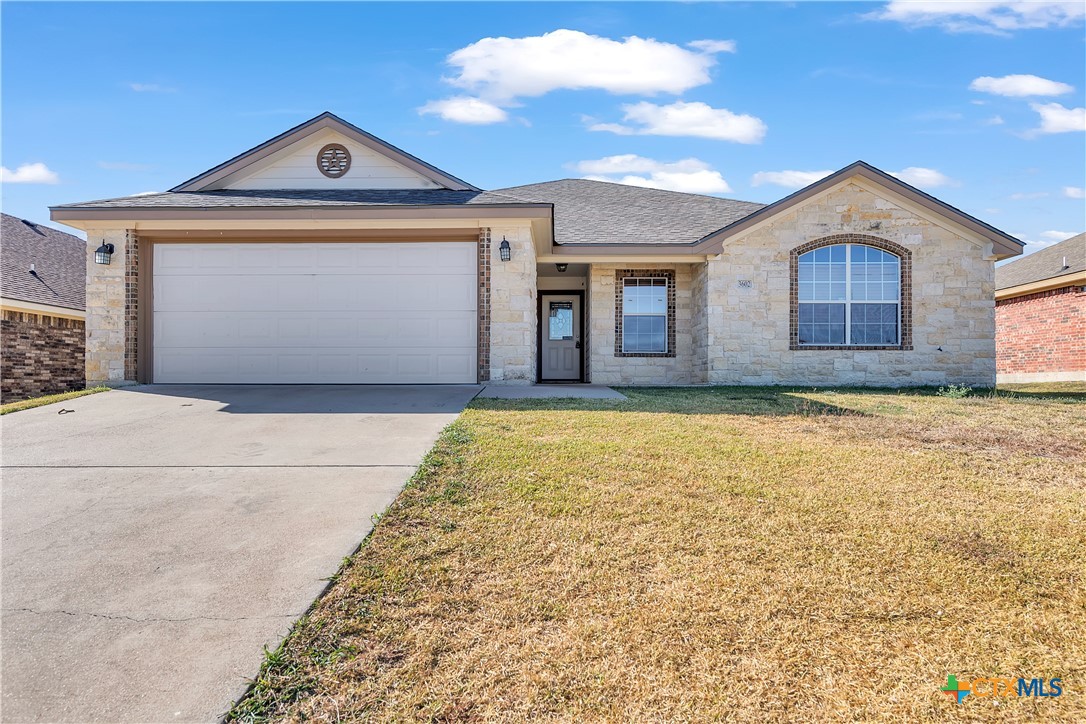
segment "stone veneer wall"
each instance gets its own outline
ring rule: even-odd
[[[84,388],[84,322],[80,320],[5,310],[0,315],[0,400],[7,402]]]
[[[900,386],[957,383],[991,387],[995,381],[994,303],[994,265],[982,247],[850,182],[818,199],[784,213],[765,226],[725,243],[722,255],[709,261],[708,302],[708,382],[715,384],[849,385]],[[871,235],[897,243],[912,251],[912,350],[866,351],[862,349],[790,350],[789,253],[796,247],[827,236],[853,233]],[[751,280],[751,286],[740,286],[740,280]]]
[[[708,263],[700,262],[692,266],[691,307],[691,326],[693,350],[692,371],[692,378],[698,382],[705,382],[708,377],[708,306],[707,302],[708,280]]]
[[[694,375],[693,312],[692,290],[694,273],[691,264],[592,264],[589,271],[589,309],[588,320],[590,344],[589,351],[591,376],[590,381],[597,384],[619,384],[642,385],[690,384],[703,381]],[[675,272],[675,356],[616,356],[616,271],[667,269]]]
[[[490,227],[491,260],[490,267],[490,296],[491,302],[489,352],[490,367],[489,378],[492,383],[517,384],[530,384],[536,382],[536,337],[537,293],[535,253],[530,226]],[[500,260],[499,247],[503,238],[509,241],[511,248],[511,260],[505,263]]]
[[[128,315],[126,303],[128,267],[127,260],[129,233],[123,229],[88,231],[87,250],[86,368],[85,377],[88,384],[120,384],[135,377],[126,377],[126,353],[128,346],[126,331]],[[110,265],[95,264],[93,251],[103,243],[113,243],[115,251]]]

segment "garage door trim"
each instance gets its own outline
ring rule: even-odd
[[[297,243],[301,244],[435,242],[468,242],[478,245],[483,229],[444,229],[406,230],[323,230],[299,236],[299,232],[232,230],[223,232],[223,237],[187,236],[191,232],[177,231],[153,232],[149,235],[132,234],[127,260],[125,293],[128,298],[125,324],[135,326],[132,334],[126,333],[126,368],[130,362],[139,383],[154,383],[155,348],[154,331],[155,318],[154,275],[155,246],[169,244],[242,244]],[[482,327],[490,297],[480,292],[476,303],[475,368],[477,380],[487,375],[480,354],[484,350],[489,330]],[[489,281],[484,276],[478,276],[476,286]]]

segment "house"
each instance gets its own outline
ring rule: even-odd
[[[83,388],[85,376],[84,347],[85,285],[87,261],[84,241],[70,234],[3,213],[0,225],[0,398],[8,401]]]
[[[992,385],[995,379],[994,262],[1021,253],[1022,242],[860,161],[769,206],[579,179],[483,191],[326,112],[163,193],[54,206],[51,218],[88,232],[88,249],[110,263],[88,264],[87,379],[94,382],[231,383],[500,383],[580,381],[608,384]]]
[[[1071,238],[996,268],[996,310],[997,378],[1000,383],[1017,383],[1067,381],[1086,381],[1086,233]]]

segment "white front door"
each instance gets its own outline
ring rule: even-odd
[[[163,243],[153,245],[154,382],[167,383],[475,383],[477,379],[477,246],[470,242],[344,243]]]
[[[581,312],[579,295],[544,294],[541,301],[541,380],[546,381],[556,381],[560,380],[577,381],[581,380]]]

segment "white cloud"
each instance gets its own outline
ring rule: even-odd
[[[1006,122],[1004,120],[1001,115],[996,115],[983,121],[982,124],[987,126],[1002,125]]]
[[[923,188],[933,188],[945,186],[958,186],[959,182],[934,169],[919,167],[910,167],[889,174],[911,185]]]
[[[1051,230],[1042,232],[1040,235],[1043,239],[1051,243],[1057,243],[1077,235],[1080,232]]]
[[[1018,192],[1010,195],[1008,199],[1017,201],[1022,200],[1030,200],[1049,196],[1048,192]]]
[[[865,16],[872,19],[900,22],[911,27],[935,26],[952,33],[973,32],[1007,35],[1016,30],[1071,26],[1080,22],[1086,14],[1086,5],[1079,0],[1061,1],[1033,0],[893,0],[881,9]]]
[[[710,82],[709,70],[716,62],[713,53],[728,49],[719,41],[700,41],[699,52],[649,38],[631,36],[618,41],[569,29],[560,29],[543,35],[519,38],[499,37],[484,38],[449,55],[446,62],[459,70],[449,82],[497,103],[521,97],[535,97],[560,89],[597,89],[619,94],[681,93],[691,88]]]
[[[633,154],[624,154],[579,162],[574,166],[578,171],[587,174],[584,178],[636,186],[700,194],[728,193],[732,189],[722,175],[708,164],[696,158],[689,158],[674,162],[662,162]]]
[[[59,176],[44,164],[39,162],[21,165],[13,171],[5,167],[0,167],[0,183],[47,184],[59,184]]]
[[[1074,87],[1068,84],[1027,74],[1016,74],[1000,77],[981,76],[973,80],[969,86],[970,90],[1009,97],[1046,96],[1056,96],[1073,92]]]
[[[751,182],[752,186],[759,186],[765,184],[771,184],[789,188],[801,188],[809,185],[833,173],[831,170],[815,171],[785,170],[781,171],[764,171],[753,174]]]
[[[150,83],[129,83],[128,85],[130,89],[136,92],[169,93],[177,92],[175,88],[167,87],[158,84]]]
[[[624,104],[622,108],[624,112],[623,120],[635,126],[612,123],[596,123],[589,126],[589,130],[610,132],[622,135],[651,135],[697,137],[731,141],[748,144],[759,143],[765,135],[767,128],[764,122],[755,116],[733,113],[726,109],[714,108],[704,103],[679,101],[668,105],[659,105],[644,101],[633,104]]]
[[[1086,108],[1067,108],[1058,103],[1049,103],[1045,104],[1031,103],[1030,107],[1041,115],[1041,126],[1028,132],[1027,136],[1032,137],[1041,134],[1050,134],[1067,132],[1086,131]]]
[[[463,96],[458,96],[441,100],[431,101],[418,109],[419,114],[435,114],[446,120],[460,123],[481,125],[502,122],[508,120],[508,113],[503,109],[482,99]]]
[[[1068,198],[1078,199],[1082,199],[1086,198],[1086,189],[1079,187],[1068,186],[1063,188],[1063,195]]]
[[[732,40],[697,40],[687,43],[687,46],[701,51],[707,53],[717,53],[724,52],[733,53],[737,52],[737,48],[736,41]]]
[[[1031,238],[1031,235],[1019,234],[1015,236],[1026,243],[1025,253],[1030,253],[1048,247],[1072,237],[1081,232],[1075,232],[1051,230],[1044,231],[1037,235],[1040,238]]]

